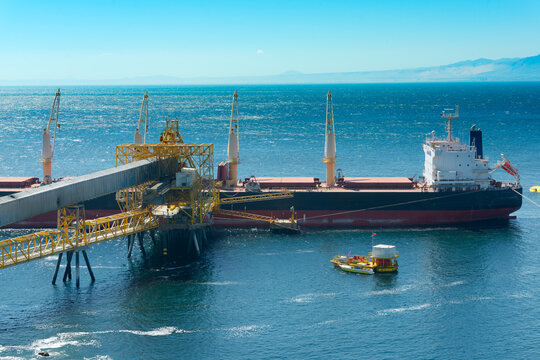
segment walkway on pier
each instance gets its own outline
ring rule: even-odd
[[[104,217],[94,220],[78,220],[73,216],[68,216],[67,222],[72,226],[55,230],[49,230],[0,241],[0,269],[56,254],[83,249],[87,246],[116,238],[158,228],[159,222],[150,210],[134,210],[128,212],[120,213],[112,216]]]

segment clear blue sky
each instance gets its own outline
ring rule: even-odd
[[[276,74],[292,70],[309,73],[379,70],[439,65],[470,59],[532,56],[540,53],[540,0],[489,1],[480,0],[422,1],[292,1],[153,1],[122,0],[112,1],[46,1],[0,0],[0,27],[2,43],[0,53],[0,80],[51,79],[114,79],[128,77],[162,75],[185,77],[201,77]]]

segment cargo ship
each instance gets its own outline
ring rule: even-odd
[[[468,145],[452,135],[452,120],[459,116],[459,109],[444,109],[442,116],[447,120],[447,135],[443,138],[437,138],[434,132],[426,138],[423,148],[425,156],[423,176],[417,179],[405,177],[344,177],[339,169],[335,170],[336,156],[336,146],[331,93],[327,93],[325,144],[323,160],[326,165],[326,180],[322,181],[315,177],[251,177],[239,180],[237,175],[240,162],[238,128],[238,95],[234,93],[229,133],[227,159],[218,165],[216,184],[220,185],[220,197],[226,198],[275,193],[290,192],[292,197],[227,205],[227,210],[281,219],[289,219],[292,212],[299,226],[309,228],[334,227],[390,227],[435,226],[469,223],[480,221],[509,219],[522,205],[522,188],[520,184],[518,170],[504,157],[491,167],[483,155],[482,131],[472,126]],[[112,215],[120,211],[114,194],[84,202],[86,219]],[[212,217],[215,227],[248,227],[269,226],[266,222],[253,218],[227,215],[217,213]],[[0,179],[0,196],[5,196],[41,185],[38,178],[15,178],[5,177]],[[51,212],[10,225],[10,227],[34,228],[39,227],[56,227],[56,212]],[[53,154],[45,144],[42,159],[44,163],[44,183],[51,182],[50,163]],[[503,182],[493,179],[491,174],[500,167],[515,177],[515,182]],[[138,126],[135,141],[141,137]],[[49,135],[44,130],[44,145]]]
[[[233,110],[229,134],[228,160],[218,165],[218,178],[224,185],[221,191],[221,198],[248,196],[264,193],[290,191],[295,195],[291,198],[235,204],[230,204],[230,210],[280,218],[289,218],[293,211],[300,227],[390,227],[435,226],[476,222],[480,221],[509,219],[522,205],[522,188],[520,184],[518,170],[502,155],[503,160],[491,166],[483,155],[482,131],[473,126],[470,131],[470,140],[467,144],[452,136],[452,121],[459,116],[459,107],[443,110],[442,117],[446,119],[447,136],[438,139],[433,131],[423,145],[425,157],[423,176],[416,180],[406,177],[344,177],[339,170],[335,175],[336,146],[331,92],[327,93],[325,147],[323,161],[326,165],[326,182],[314,177],[250,177],[238,182],[236,178],[239,156],[237,111]],[[215,214],[214,225],[233,227],[256,226],[261,223],[256,220]],[[515,177],[515,182],[503,182],[494,180],[490,174],[500,167]]]

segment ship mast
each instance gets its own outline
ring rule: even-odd
[[[146,136],[148,129],[148,124],[147,120],[148,116],[148,97],[149,99],[148,91],[146,91],[143,97],[138,125],[134,137],[134,144],[146,144]],[[144,131],[144,135],[143,136],[139,130]]]
[[[239,153],[239,147],[238,124],[238,95],[236,89],[233,96],[233,100],[231,114],[230,126],[228,142],[228,146],[227,157],[229,165],[229,179],[228,184],[233,185],[237,185],[237,165],[240,164]]]
[[[60,92],[59,88],[55,95],[47,127],[44,130],[42,136],[42,146],[41,161],[43,164],[43,184],[52,184],[51,168],[52,160],[54,152],[55,141],[56,137],[56,132],[57,128],[60,128],[60,124],[58,124],[59,112]],[[52,146],[51,143],[51,137],[52,139]]]
[[[325,142],[325,150],[324,152],[323,163],[326,163],[326,185],[329,187],[335,185],[335,173],[336,151],[334,124],[332,97],[330,89],[327,94],[326,119]]]
[[[456,104],[455,108],[450,108],[444,109],[441,115],[441,117],[447,119],[447,130],[448,134],[447,137],[447,141],[453,141],[452,134],[452,120],[458,118],[459,116],[459,106],[457,105]]]

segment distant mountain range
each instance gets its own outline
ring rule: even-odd
[[[292,71],[277,75],[261,76],[218,77],[181,78],[170,76],[154,76],[96,80],[43,80],[35,81],[27,80],[18,82],[14,81],[0,81],[0,85],[140,85],[181,85],[198,84],[205,85],[216,84],[305,84],[346,83],[394,83],[417,82],[504,81],[540,81],[540,55],[522,58],[507,58],[495,60],[487,59],[468,60],[447,65],[397,70],[323,73],[308,74]]]

